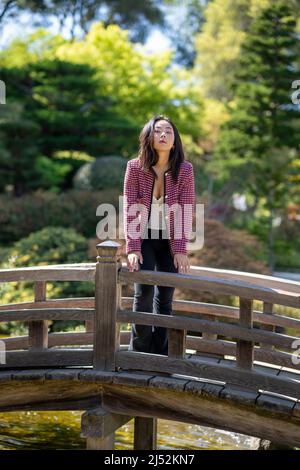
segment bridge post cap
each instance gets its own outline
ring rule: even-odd
[[[99,249],[100,248],[108,248],[117,249],[122,245],[117,242],[110,240],[108,240],[97,244],[96,247],[98,251]]]
[[[98,255],[96,258],[98,263],[99,262],[106,262],[110,263],[112,262],[116,262],[119,255],[117,250],[122,246],[118,242],[107,240],[96,245]]]

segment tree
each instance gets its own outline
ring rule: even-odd
[[[13,111],[3,116],[1,124],[2,143],[5,151],[0,157],[1,167],[5,174],[5,182],[13,185],[15,195],[20,196],[26,191],[41,186],[40,170],[44,167],[49,173],[49,164],[44,157],[52,159],[53,172],[58,161],[53,160],[57,151],[81,151],[95,157],[112,151],[117,154],[122,153],[136,133],[136,126],[125,117],[112,110],[113,100],[98,93],[99,82],[95,84],[94,70],[87,65],[70,63],[56,59],[35,62],[22,67],[2,69],[1,74],[8,86],[9,101]],[[68,163],[72,163],[71,172],[75,172],[82,162],[70,159]],[[38,162],[42,155],[43,159]],[[62,165],[68,161],[64,160]]]
[[[232,84],[232,91],[236,99],[229,107],[229,120],[222,126],[212,165],[224,181],[234,186],[237,191],[247,191],[262,202],[269,215],[269,267],[273,270],[273,224],[277,209],[285,207],[291,194],[293,167],[299,148],[299,111],[291,101],[291,83],[299,76],[300,70],[296,68],[298,39],[295,30],[296,24],[292,9],[285,3],[279,1],[266,8],[252,24],[241,50],[238,69]]]
[[[31,174],[24,187],[26,191],[43,185],[46,180],[51,184],[50,173],[57,175],[52,181],[60,181],[65,171],[58,171],[57,160],[61,159],[62,165],[69,164],[72,169],[63,182],[63,188],[69,186],[76,171],[87,159],[77,158],[78,153],[85,153],[89,159],[106,155],[118,155],[129,158],[138,151],[138,136],[141,126],[154,114],[160,113],[170,115],[179,127],[182,135],[196,140],[201,128],[202,98],[197,85],[193,82],[193,78],[187,71],[171,66],[171,52],[159,54],[147,55],[129,41],[127,32],[114,25],[106,27],[101,23],[95,23],[83,40],[69,41],[40,30],[24,39],[14,40],[12,44],[0,53],[1,79],[7,83],[7,96],[9,105],[20,106],[20,118],[38,124],[40,131],[35,141],[36,151],[36,158],[32,158],[31,170],[37,170],[36,175]],[[12,178],[4,178],[8,185]],[[0,165],[4,158],[0,153]],[[46,178],[40,178],[41,170]],[[6,123],[11,117],[7,116]]]
[[[144,1],[138,0],[7,0],[0,2],[0,22],[9,17],[16,19],[21,11],[26,11],[34,15],[35,22],[40,25],[44,26],[54,19],[58,19],[60,26],[60,30],[68,28],[71,38],[87,32],[94,21],[101,20],[106,26],[110,24],[116,24],[123,28],[130,30],[131,41],[144,42],[148,35],[153,25],[161,27],[165,26],[164,16],[161,9],[160,3],[156,0],[150,0]]]
[[[167,4],[174,12],[170,19],[167,18],[168,27],[166,31],[167,36],[170,38],[172,48],[176,51],[173,59],[175,63],[179,64],[187,68],[193,68],[196,58],[195,37],[202,29],[204,22],[204,9],[209,0],[187,0],[183,3],[182,1],[166,1]]]
[[[239,66],[240,49],[252,24],[258,17],[263,9],[279,2],[272,0],[214,0],[207,3],[204,13],[204,23],[202,28],[195,38],[196,58],[194,72],[200,79],[203,92],[205,96],[211,99],[215,99],[221,102],[228,102],[234,98],[231,83]],[[300,0],[286,0],[286,4],[290,6],[293,12],[293,16],[297,22],[297,31],[300,32]]]

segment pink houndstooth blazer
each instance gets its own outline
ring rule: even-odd
[[[192,230],[192,224],[195,213],[195,191],[193,165],[186,160],[181,163],[177,184],[172,181],[171,171],[167,170],[164,174],[164,208],[165,220],[168,230],[168,241],[173,258],[176,253],[187,254],[187,245],[190,234]],[[124,231],[126,242],[126,252],[127,254],[133,251],[141,251],[141,243],[147,231],[147,224],[149,220],[151,211],[153,190],[155,181],[154,175],[149,171],[144,171],[140,164],[139,158],[128,160],[124,181],[124,201],[123,205],[124,227]]]

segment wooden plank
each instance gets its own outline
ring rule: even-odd
[[[117,374],[116,374],[113,379],[113,383],[122,385],[126,385],[128,384],[133,385],[136,387],[143,387],[147,386],[151,378],[155,377],[154,376],[153,374],[138,373],[130,372],[131,373],[125,372],[121,372]]]
[[[261,393],[257,399],[256,402],[256,406],[260,407],[261,406],[270,410],[271,411],[276,411],[276,413],[280,413],[284,414],[288,416],[291,416],[296,400],[288,400],[284,398],[276,396],[272,396],[265,393]]]
[[[84,398],[76,400],[58,401],[48,401],[45,403],[40,403],[24,405],[17,405],[11,406],[1,407],[1,412],[22,411],[80,411],[85,410],[99,406],[100,398],[96,396],[91,398]]]
[[[203,340],[202,338],[196,337],[187,336],[187,349],[197,350],[200,354],[213,353],[219,355],[236,356],[236,342],[222,340],[214,341]],[[268,363],[280,366],[292,368],[296,370],[300,370],[300,364],[292,364],[292,354],[287,353],[273,350],[265,350],[255,345],[254,350],[254,360],[257,361]]]
[[[236,352],[236,342],[221,340],[215,341],[203,340],[202,338],[193,336],[186,336],[186,349],[198,350],[198,354],[204,354],[211,353],[222,356],[235,356]],[[75,345],[91,345],[93,342],[93,333],[77,333],[71,332],[69,333],[51,333],[48,337],[49,347]],[[300,370],[300,364],[292,364],[292,355],[288,353],[277,351],[262,350],[258,347],[254,347],[254,360],[274,364],[285,367],[292,368],[296,370]],[[5,342],[6,351],[12,351],[20,349],[24,350],[28,349],[28,336],[22,336],[18,337],[11,337],[1,339]],[[130,332],[122,331],[120,335],[121,344],[128,345],[130,336]]]
[[[236,307],[192,301],[180,300],[173,300],[173,310],[175,314],[178,313],[181,315],[188,315],[193,316],[198,313],[213,316],[227,318],[234,320],[239,320],[239,309]],[[0,312],[5,309],[6,311],[13,310],[39,308],[49,308],[54,307],[61,308],[65,307],[88,308],[94,309],[94,297],[88,297],[84,298],[50,299],[43,302],[24,302],[0,305]],[[274,314],[270,315],[254,310],[253,313],[253,321],[258,323],[286,328],[292,328],[300,331],[300,320],[296,318],[287,317],[280,314]],[[122,297],[122,308],[128,308],[132,309],[133,303],[133,297]]]
[[[197,314],[226,318],[239,321],[239,308],[231,306],[184,300],[173,300],[173,310],[175,314],[186,315],[194,317],[194,313]],[[280,314],[273,313],[272,315],[264,314],[261,311],[253,310],[253,321],[264,324],[289,328],[300,329],[300,320],[296,318],[287,317]],[[127,309],[132,309],[133,303],[133,297],[122,297],[122,308]]]
[[[300,376],[299,372],[293,371],[291,370],[293,369],[286,370],[282,369],[279,373],[278,375],[281,377],[289,378],[291,380],[296,380],[300,381]]]
[[[237,340],[236,361],[237,367],[245,369],[252,369],[253,362],[253,358],[254,342],[251,341]],[[252,309],[253,301],[248,299],[240,298],[240,326],[252,329],[253,328],[253,324]]]
[[[300,292],[300,282],[287,279],[280,278],[275,276],[271,276],[255,273],[251,273],[242,271],[232,270],[228,270],[216,268],[206,267],[191,265],[190,268],[192,274],[228,280],[234,282],[237,280],[246,282],[264,287],[270,287],[276,289],[280,289],[287,290],[298,293]],[[122,268],[127,268],[127,262],[122,262]]]
[[[129,345],[131,334],[131,332],[129,331],[121,331],[120,334],[120,341],[122,345]]]
[[[104,409],[121,414],[128,414],[136,416],[170,420],[206,426],[272,440],[278,440],[289,445],[300,446],[299,420],[289,417],[277,416],[276,412],[253,406],[241,405],[213,397],[208,397],[186,392],[183,399],[182,393],[170,390],[151,389],[151,393],[146,389],[140,389],[136,390],[132,387],[108,388],[104,388],[102,405]]]
[[[24,309],[4,311],[0,311],[0,322],[19,321],[32,321],[59,320],[76,320],[80,321],[85,320],[90,320],[94,318],[94,309],[69,308],[71,309],[59,308],[49,308],[47,309]]]
[[[300,418],[300,402],[298,399],[298,401],[295,405],[293,409],[293,417]]]
[[[87,333],[93,333],[94,329],[94,319],[90,320],[86,320],[85,323],[85,329]]]
[[[87,369],[84,371],[79,373],[79,380],[86,382],[97,383],[112,383],[114,378],[117,373],[115,372],[110,372],[106,371],[96,370],[92,368],[93,369]]]
[[[157,445],[156,443],[157,439],[157,419],[155,418],[139,417],[135,417],[134,422],[134,450],[157,450]]]
[[[189,383],[189,379],[184,379],[172,377],[167,377],[153,376],[149,381],[149,385],[152,387],[158,388],[166,390],[167,389],[175,390],[179,392],[181,392],[185,390],[185,386]]]
[[[218,378],[218,380],[231,384],[244,387],[248,389],[260,389],[277,393],[296,398],[300,398],[300,388],[298,383],[266,373],[262,373],[255,370],[247,370],[229,365],[217,364],[207,361],[198,357],[197,360],[191,359],[175,359],[158,355],[143,353],[121,351],[117,355],[117,365],[125,369],[136,369],[167,372],[194,377],[210,379]]]
[[[185,391],[192,394],[198,395],[202,395],[202,391],[206,382],[202,381],[190,380],[185,386]]]
[[[179,358],[183,358],[185,357],[186,347],[186,330],[170,329],[168,331],[168,356],[170,357]]]
[[[45,379],[46,370],[41,369],[43,370],[30,370],[32,371],[24,370],[14,370],[16,371],[11,370],[11,380],[26,381],[44,381]]]
[[[50,333],[48,336],[48,342],[49,348],[56,346],[79,345],[92,345],[93,341],[93,333],[85,333],[69,332],[67,333]],[[22,336],[18,337],[14,337],[4,338],[3,340],[6,346],[6,351],[16,350],[21,349],[28,349],[28,336]]]
[[[250,390],[245,390],[241,387],[236,387],[232,385],[225,385],[219,396],[220,398],[248,406],[250,405],[251,406],[255,407],[256,401],[256,400],[260,394],[256,391]]]
[[[67,368],[69,369],[57,369],[47,370],[45,374],[45,379],[48,380],[75,380],[79,380],[79,374],[82,369],[73,369]]]
[[[207,343],[213,342],[213,344],[218,345],[218,340],[217,342],[218,335],[210,332],[202,332],[201,338],[200,336],[189,337],[187,337],[187,349],[194,349],[196,355],[200,354],[200,355],[204,352],[207,357],[211,357],[215,359],[219,359],[223,358],[223,355],[211,350],[201,351],[201,345],[204,345],[199,341],[209,342]],[[196,314],[198,315],[193,315],[193,318],[196,318],[200,320],[207,320],[213,322],[217,321],[217,317],[210,315],[200,315]],[[197,348],[200,344],[200,349]]]
[[[259,372],[265,373],[268,375],[278,376],[280,369],[272,364],[268,366],[259,364],[253,364],[253,370],[255,370]],[[235,367],[236,365],[236,361],[231,359],[223,359],[218,363],[221,365],[226,365],[230,367]]]
[[[105,370],[115,370],[115,354],[119,347],[118,343],[119,335],[119,326],[116,321],[116,313],[121,301],[117,284],[118,266],[117,251],[121,244],[114,242],[104,242],[97,245],[98,254],[97,259],[95,279],[95,313],[94,336],[94,368]]]
[[[292,349],[293,342],[298,338],[291,336],[248,328],[248,327],[234,325],[222,322],[213,322],[206,320],[201,320],[189,317],[184,317],[155,314],[144,312],[136,312],[125,310],[118,310],[117,315],[117,321],[121,323],[131,323],[161,326],[168,328],[172,328],[184,330],[213,333],[228,337],[232,337],[246,341],[261,342],[263,341],[269,344],[273,344],[284,349]]]
[[[0,370],[5,369],[29,367],[42,367],[71,366],[84,366],[92,364],[93,350],[70,349],[45,350],[41,351],[14,351],[6,353],[6,364],[0,364]]]
[[[202,338],[203,340],[212,341],[217,341],[218,337],[218,335],[216,334],[204,332],[202,334]],[[218,358],[222,358],[222,356],[218,354],[211,352],[206,353],[212,357]],[[211,317],[211,321],[215,322],[216,321],[216,317],[214,316],[208,317],[210,316],[205,316],[204,319],[210,319]],[[201,351],[197,350],[196,349],[196,354],[201,354]]]
[[[94,297],[84,297],[80,298],[50,299],[44,301],[24,302],[5,304],[0,305],[0,310],[16,310],[20,309],[43,308],[55,308],[53,307],[60,308],[90,308],[94,309]]]
[[[145,270],[135,271],[131,272],[126,268],[121,268],[118,273],[118,282],[129,283],[135,282],[145,284],[166,286],[178,288],[185,288],[195,290],[199,292],[207,291],[216,294],[239,296],[249,300],[256,299],[282,305],[299,308],[300,306],[300,292],[293,292],[282,290],[277,290],[270,287],[261,287],[255,284],[250,284],[241,280],[233,281],[203,276],[193,276],[189,274],[184,274]]]
[[[84,399],[90,399],[97,396],[100,404],[102,388],[102,384],[98,383],[92,383],[82,382],[75,380],[47,380],[43,381],[37,380],[10,380],[6,381],[1,381],[0,406],[0,411],[9,408],[12,410],[14,406],[18,406],[18,409],[29,406],[41,406],[52,403],[55,410],[54,402],[58,403],[58,409],[68,401],[73,402]]]
[[[0,282],[8,282],[27,281],[25,282],[36,281],[94,281],[95,271],[95,265],[91,264],[92,265],[67,265],[30,267],[7,269],[0,269]]]
[[[298,293],[300,292],[300,282],[294,281],[273,276],[271,276],[255,273],[250,273],[241,271],[202,267],[198,266],[191,266],[191,272],[194,274],[205,275],[209,275],[213,277],[234,281],[239,280],[247,282],[264,287],[270,287],[275,289],[279,289],[286,290],[293,292]]]
[[[272,315],[273,311],[273,304],[268,302],[263,302],[263,313],[266,315]],[[272,325],[264,325],[260,327],[265,330],[275,332],[275,327]],[[274,350],[274,346],[269,344],[263,343],[261,343],[260,346],[264,349],[269,349]]]
[[[29,322],[28,329],[28,338],[29,336],[28,342],[29,350],[42,350],[48,348],[48,320],[40,321]],[[36,281],[34,285],[35,302],[42,302],[46,300],[46,281]]]

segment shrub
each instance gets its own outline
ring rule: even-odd
[[[100,219],[96,214],[96,210],[99,204],[106,202],[114,205],[118,211],[119,194],[117,190],[112,188],[101,191],[81,191],[73,190],[60,194],[56,194],[44,191],[37,191],[20,198],[15,198],[9,195],[0,195],[0,244],[5,245],[10,245],[14,242],[29,235],[33,232],[40,230],[45,227],[61,227],[62,224],[77,231],[86,237],[94,237],[96,234],[96,226]]]
[[[60,264],[81,263],[88,262],[87,253],[87,241],[81,234],[70,228],[54,227],[47,227],[39,231],[31,234],[27,237],[22,239],[14,244],[12,248],[3,250],[0,256],[2,269],[7,267],[11,268]],[[90,296],[94,296],[94,283],[85,281],[81,282],[48,282],[46,293],[48,298]],[[4,289],[1,293],[2,304],[31,301],[33,297],[33,282],[14,282],[5,285]],[[9,323],[0,325],[0,333],[6,334],[13,330],[20,327],[20,323],[11,322]],[[50,323],[53,331],[58,329],[63,324],[60,322]],[[68,322],[64,322],[63,327],[68,328],[70,326]]]
[[[127,161],[125,158],[117,156],[107,156],[98,158],[95,161],[84,164],[76,173],[73,180],[74,187],[77,189],[92,190],[101,190],[111,188],[115,188],[120,191],[122,190],[123,184]]]

